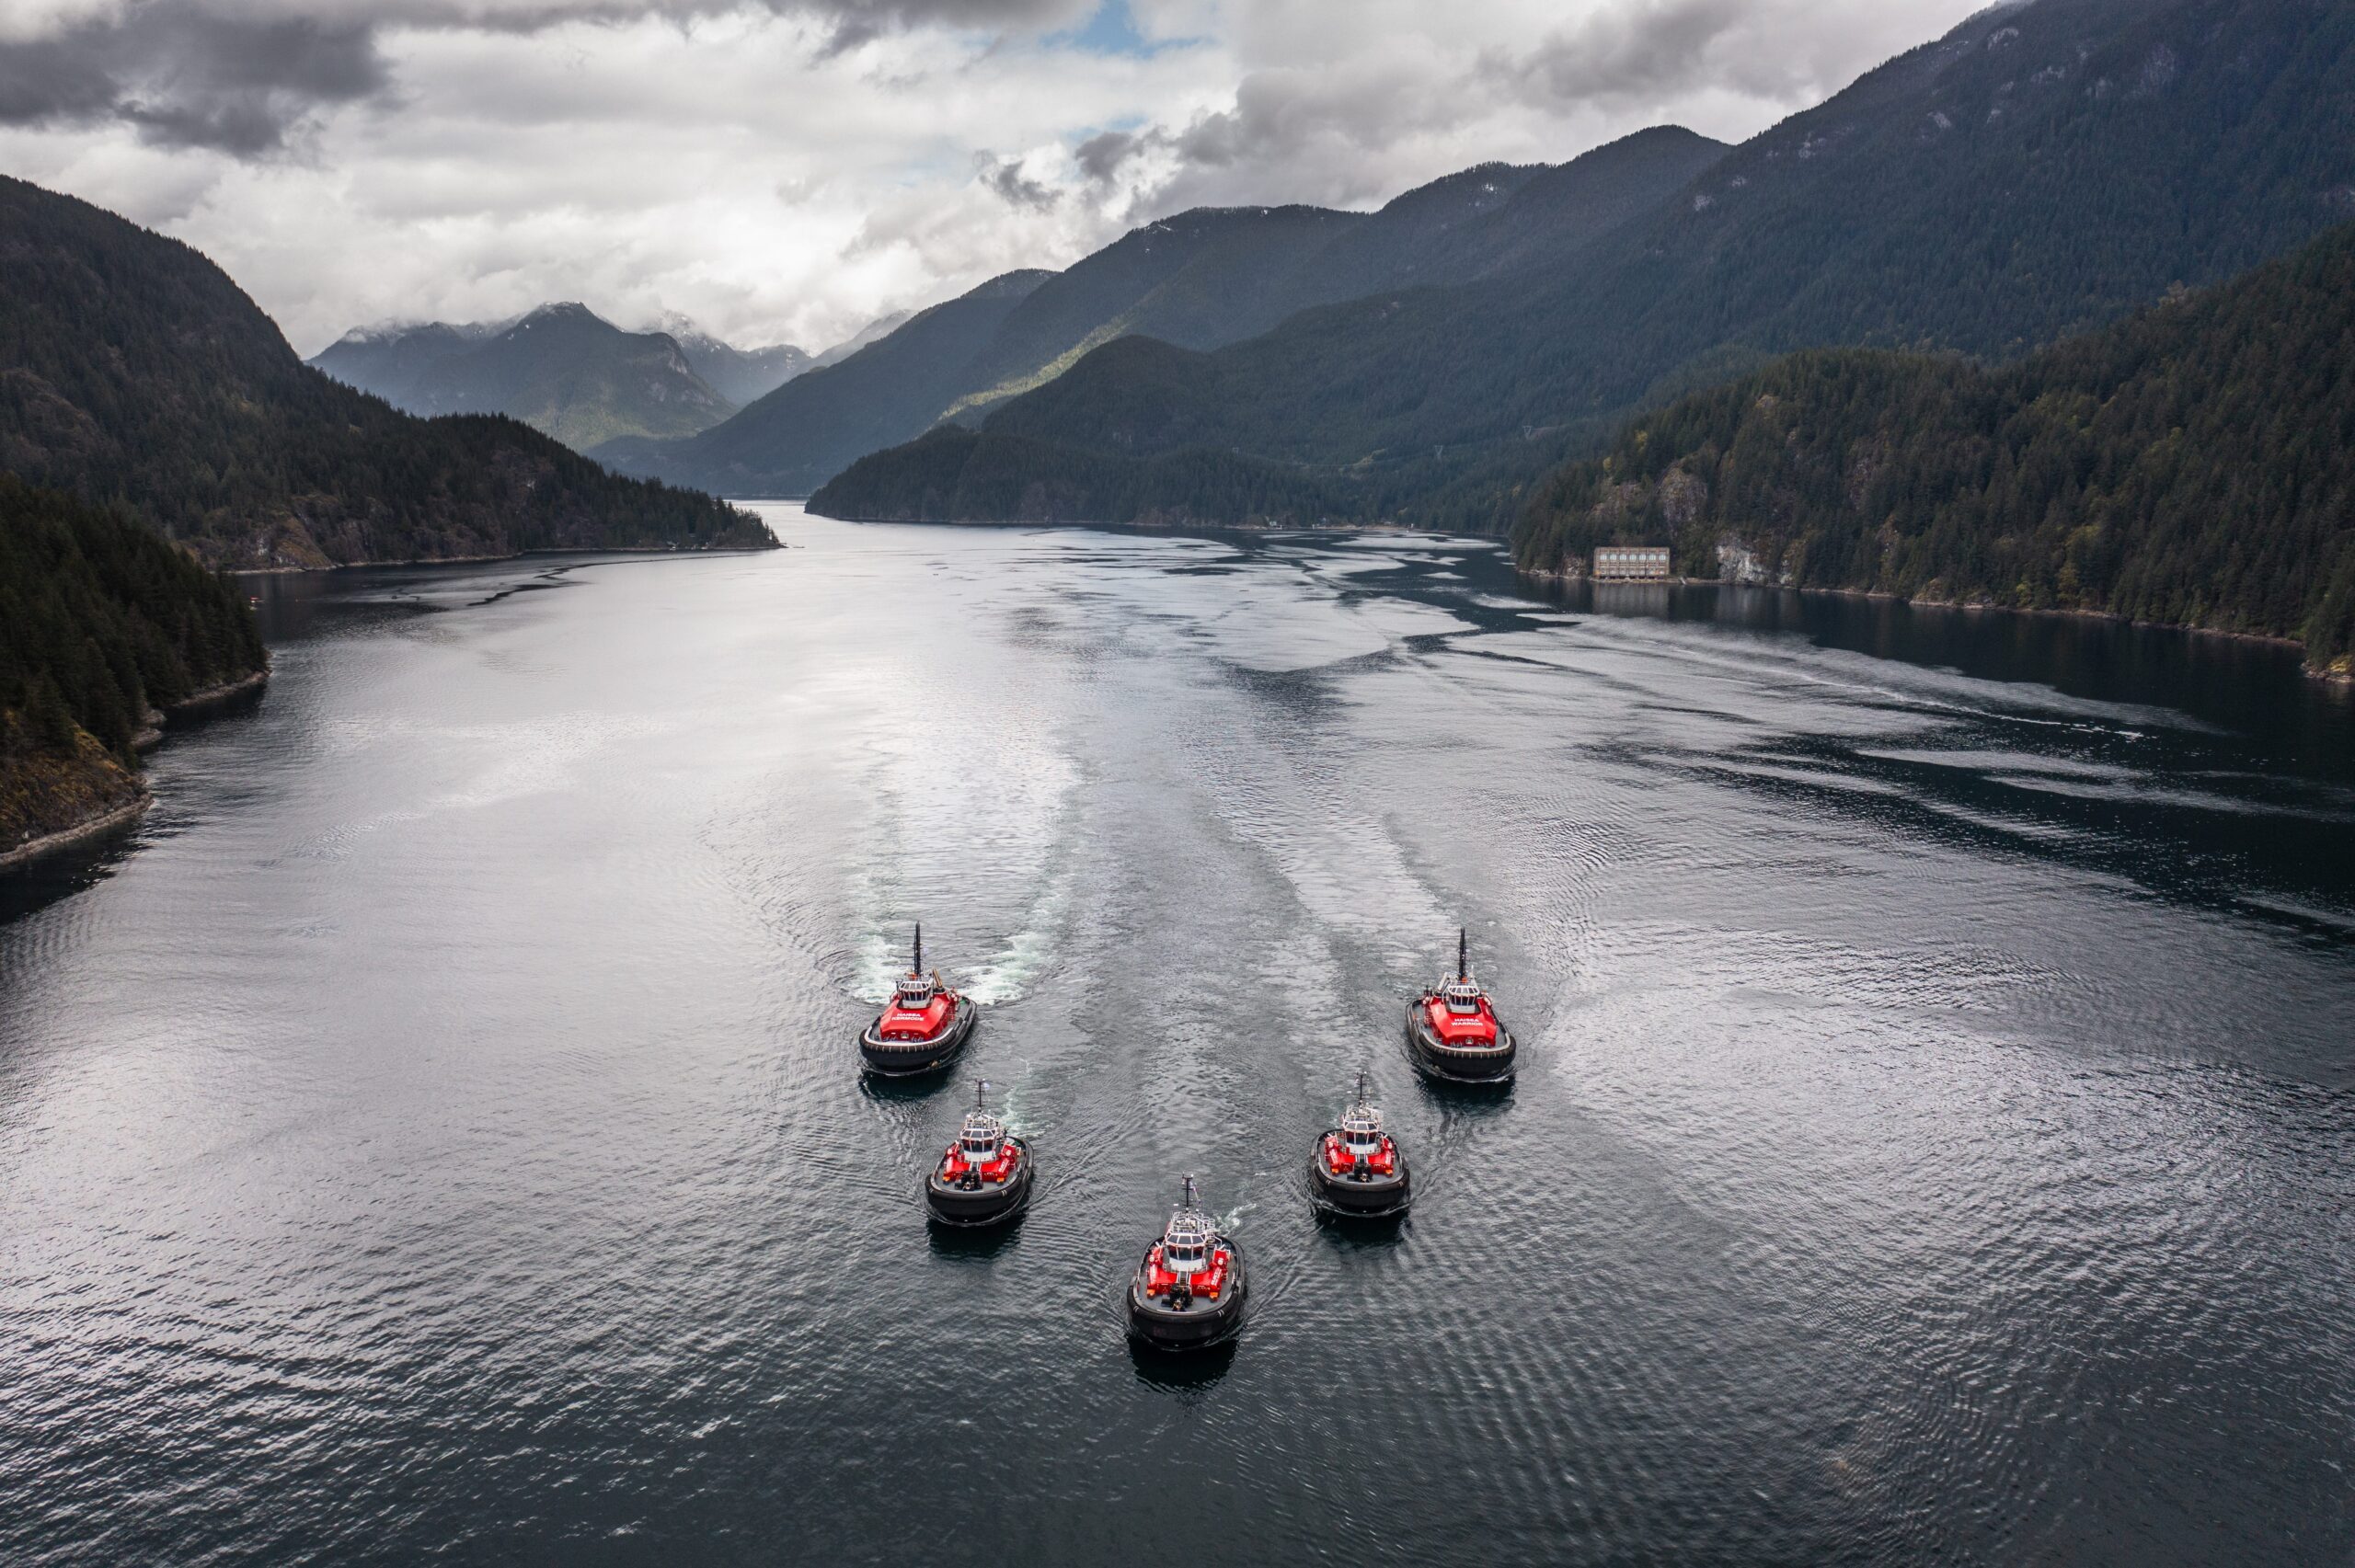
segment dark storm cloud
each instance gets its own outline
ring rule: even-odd
[[[63,40],[46,40],[19,45],[0,44],[0,124],[24,124],[94,118],[109,112],[116,99],[115,85],[109,74],[72,42]]]
[[[167,145],[206,146],[249,157],[280,147],[292,125],[315,108],[375,95],[388,86],[385,65],[366,24],[327,25],[305,19],[248,19],[189,6],[149,3],[109,20],[81,24],[52,39],[0,46],[0,124],[121,120],[137,126],[144,139]]]
[[[1564,101],[1625,103],[1714,84],[1766,95],[1788,91],[1806,74],[1807,40],[1821,24],[1805,5],[1759,4],[1759,0],[1640,0],[1597,12],[1575,26],[1557,30],[1526,55],[1489,54],[1483,60],[1484,75],[1513,85],[1524,96]],[[1745,24],[1763,24],[1782,35],[1775,47],[1711,52]]]
[[[532,32],[575,20],[620,23],[650,18],[681,22],[747,7],[747,0],[379,0],[345,8],[335,23],[290,17],[248,0],[136,0],[116,17],[70,23],[52,35],[0,44],[0,125],[128,122],[152,143],[213,148],[250,158],[281,149],[294,126],[319,109],[380,95],[391,86],[377,35],[387,27]],[[1086,8],[1083,0],[753,0],[758,8],[780,15],[808,17],[831,29],[829,50],[839,52],[884,33],[925,24],[982,31],[1063,23]]]
[[[1060,199],[1060,192],[1044,183],[1024,175],[1019,159],[1002,159],[985,151],[975,155],[974,163],[977,176],[982,183],[1011,205],[1042,212],[1053,207]]]
[[[1124,132],[1107,131],[1080,143],[1074,150],[1074,159],[1086,177],[1098,184],[1109,184],[1123,164],[1142,150],[1144,144],[1141,136]]]

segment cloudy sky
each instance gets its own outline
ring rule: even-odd
[[[0,0],[0,170],[78,195],[193,243],[227,269],[308,354],[358,323],[506,317],[547,299],[577,299],[627,325],[678,309],[739,340],[825,345],[884,311],[936,302],[1010,267],[1064,265],[1138,223],[1190,206],[1300,201],[1366,207],[1442,173],[1487,160],[1557,162],[1640,126],[1670,120],[1735,140],[1819,100],[1880,60],[1946,30],[1986,0]]]

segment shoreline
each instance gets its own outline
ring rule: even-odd
[[[166,725],[183,719],[201,716],[231,703],[237,698],[266,687],[272,671],[266,661],[262,668],[241,679],[194,692],[165,710]]]
[[[98,816],[29,841],[0,853],[0,873],[15,871],[63,851],[73,849],[138,819],[155,804],[155,795],[142,784],[137,796]]]
[[[2303,652],[2305,644],[2297,637],[2160,621],[2141,620],[2114,612],[2083,608],[2014,607],[1986,602],[1913,597],[1882,590],[1836,587],[1740,582],[1719,578],[1668,578],[1625,584],[1615,581],[1606,584],[1588,574],[1516,567],[1517,576],[1559,584],[1593,583],[1605,586],[1699,586],[1763,589],[1777,592],[1826,595],[1901,604],[1908,607],[1955,612],[2098,621],[2122,626],[2172,632],[2196,636],[2260,644]],[[2301,663],[2305,677],[2326,685],[2355,689],[2355,661],[2344,670],[2317,666],[2309,659]]]
[[[349,571],[504,563],[550,556],[625,557],[669,557],[695,558],[739,555],[759,555],[788,548],[781,540],[764,545],[736,545],[697,549],[653,546],[637,547],[601,547],[593,546],[538,548],[492,555],[337,562],[320,566],[230,567],[221,568],[224,574],[236,578],[309,575]]]
[[[135,775],[138,792],[132,799],[51,832],[22,842],[0,853],[0,873],[11,872],[102,836],[142,817],[156,801],[142,775]],[[163,743],[171,728],[192,720],[200,720],[266,688],[271,672],[269,664],[245,677],[197,692],[151,716],[154,721],[134,738],[133,749],[143,757]]]

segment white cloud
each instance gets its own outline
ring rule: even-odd
[[[221,262],[311,352],[355,323],[504,317],[546,299],[577,298],[624,322],[679,309],[742,341],[781,337],[820,347],[884,310],[931,303],[1015,266],[1064,266],[1136,222],[1189,205],[1298,200],[1361,205],[1483,159],[1557,161],[1644,124],[1673,120],[1729,139],[1751,133],[1966,16],[1977,0],[1129,0],[1138,50],[1099,53],[1067,32],[1095,13],[1091,0],[18,0],[0,29],[0,166],[185,237]]]

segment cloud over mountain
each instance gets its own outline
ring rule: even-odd
[[[81,194],[199,244],[250,288],[307,349],[363,321],[511,316],[546,298],[581,298],[618,320],[679,308],[742,340],[832,341],[880,312],[934,302],[1013,267],[1064,265],[1135,223],[1196,204],[1369,204],[1449,170],[1489,159],[1557,162],[1647,123],[1672,120],[1720,137],[1752,132],[1975,8],[1970,0],[1471,0],[1442,8],[1416,0],[24,0],[0,10],[0,167]]]

